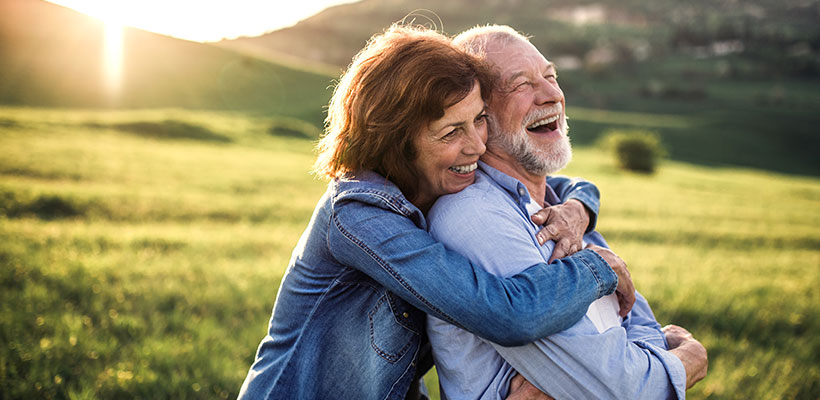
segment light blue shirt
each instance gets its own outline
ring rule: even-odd
[[[428,315],[427,327],[441,386],[443,399],[501,399],[506,398],[510,380],[517,371],[538,388],[557,399],[660,399],[685,397],[685,371],[680,360],[669,352],[663,335],[646,300],[637,293],[637,301],[633,309],[620,325],[600,332],[587,315],[567,330],[522,346],[504,347],[480,338],[460,328]],[[525,184],[485,164],[480,162],[475,184],[458,193],[441,197],[428,214],[431,234],[449,249],[459,252],[491,273],[502,276],[512,276],[531,265],[548,260],[554,244],[538,245],[535,235],[539,228],[530,221],[527,205],[531,200]],[[584,236],[585,242],[606,246],[603,236],[593,231]],[[556,204],[560,201],[548,184],[545,203]]]

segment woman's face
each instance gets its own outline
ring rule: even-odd
[[[415,136],[414,143],[418,156],[414,163],[419,175],[418,197],[412,202],[426,212],[439,196],[460,191],[474,182],[478,158],[484,153],[487,136],[487,121],[484,102],[481,96],[480,86],[476,83],[470,93],[459,102],[447,108],[443,117],[430,123]]]

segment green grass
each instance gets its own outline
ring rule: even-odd
[[[311,141],[290,133],[311,129],[296,121],[235,113],[158,110],[112,112],[42,109],[0,108],[0,369],[0,398],[234,398],[265,330],[278,285],[292,250],[326,184],[307,173],[314,158]],[[820,179],[744,169],[712,168],[666,161],[652,177],[618,171],[610,155],[593,148],[579,148],[567,173],[594,180],[604,194],[599,229],[629,265],[637,287],[650,301],[661,323],[677,323],[689,329],[709,348],[710,374],[688,394],[693,399],[778,398],[816,399],[820,394],[820,294],[815,287],[820,278]],[[635,115],[614,112],[601,116],[587,110],[586,117],[627,121]],[[647,124],[676,125],[680,120],[642,115]],[[426,377],[434,393],[437,385],[433,373]]]

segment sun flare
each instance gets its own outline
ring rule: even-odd
[[[124,35],[123,28],[127,26],[191,41],[207,42],[243,36],[256,36],[280,28],[291,25],[332,5],[355,2],[360,0],[303,0],[287,5],[274,1],[240,0],[229,2],[204,2],[196,0],[47,0],[101,20],[105,25],[103,41],[102,67],[102,82],[111,101],[116,101],[122,91],[124,60],[128,52],[123,43]]]
[[[105,21],[104,46],[103,58],[104,66],[104,82],[107,93],[112,100],[117,97],[120,91],[122,84],[123,50],[123,25],[113,18],[112,20]]]

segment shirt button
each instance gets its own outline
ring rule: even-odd
[[[405,318],[408,318],[409,316],[410,315],[406,312],[405,312],[401,315]]]
[[[525,194],[525,190],[523,188],[519,188],[518,193],[520,194],[518,195],[524,196]]]

